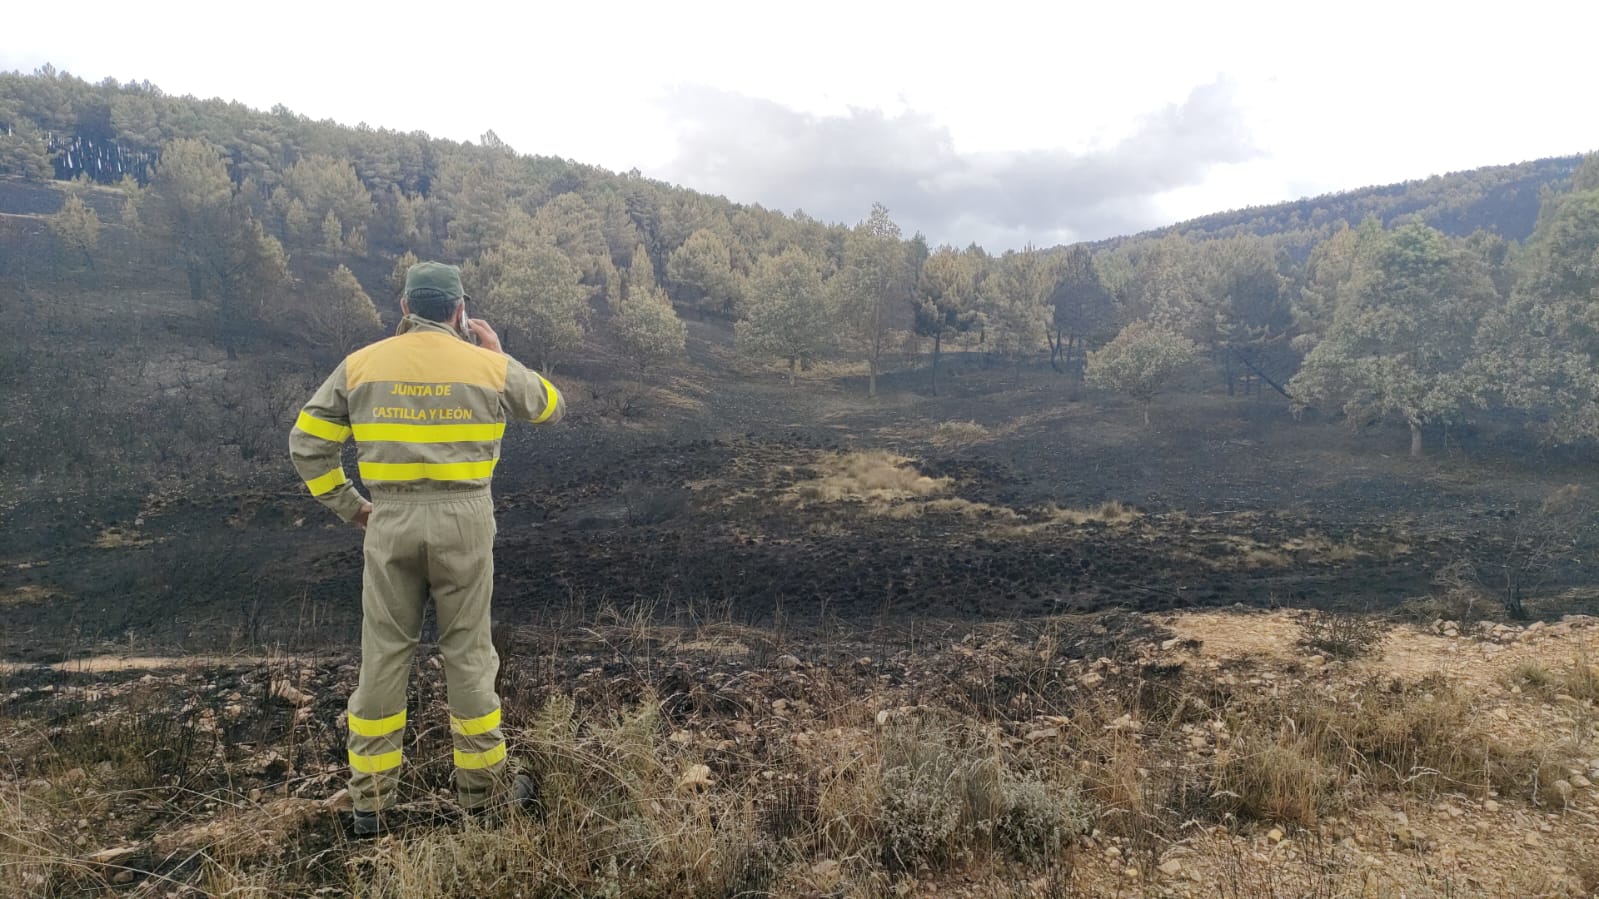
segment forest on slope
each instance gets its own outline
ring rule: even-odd
[[[1162,231],[1100,244],[991,253],[980,247],[931,247],[920,235],[904,236],[888,210],[862,197],[863,220],[853,227],[731,202],[641,177],[514,151],[489,131],[475,144],[307,119],[279,106],[265,113],[232,102],[168,96],[148,83],[89,82],[49,69],[0,75],[0,188],[2,298],[45,320],[30,285],[48,279],[89,296],[181,278],[193,324],[232,366],[267,357],[281,373],[285,355],[306,371],[378,335],[400,272],[418,257],[462,263],[476,312],[502,325],[512,351],[551,371],[597,354],[616,360],[619,379],[644,381],[684,359],[685,316],[734,323],[733,343],[744,358],[785,369],[791,382],[821,361],[859,366],[871,396],[883,371],[918,359],[930,369],[925,390],[937,394],[941,351],[953,345],[1015,372],[1041,364],[1144,403],[1200,359],[1212,360],[1230,393],[1239,378],[1272,386],[1300,407],[1408,425],[1418,455],[1427,431],[1497,414],[1526,424],[1551,443],[1586,441],[1599,429],[1598,341],[1590,313],[1599,285],[1599,161],[1558,158],[1210,217]],[[161,395],[118,395],[79,366],[9,351],[0,378],[12,396],[0,464],[14,477],[172,451],[131,434],[51,454],[35,423],[60,419],[60,396],[154,414]],[[188,412],[196,434],[215,431],[206,418],[259,400],[219,397],[216,410]],[[245,414],[276,427],[280,401]],[[248,391],[249,397],[295,393],[296,384]],[[26,386],[52,382],[49,399]]]

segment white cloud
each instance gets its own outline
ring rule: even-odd
[[[1460,4],[1350,0],[1331,6],[1246,0],[1082,5],[993,0],[960,9],[903,0],[823,0],[781,5],[741,2],[425,5],[280,1],[269,13],[194,1],[133,8],[122,2],[78,0],[68,16],[45,4],[12,4],[0,35],[0,68],[30,69],[46,61],[86,78],[149,79],[172,93],[228,97],[263,109],[279,102],[308,115],[470,140],[491,127],[521,152],[563,156],[612,168],[713,179],[700,185],[740,200],[859,218],[874,197],[953,232],[946,239],[1039,242],[1480,165],[1599,149],[1599,121],[1590,115],[1591,41],[1599,16],[1592,0],[1528,0],[1488,13]],[[712,121],[739,101],[749,100],[750,134],[732,135]],[[794,179],[825,172],[831,180],[804,197],[794,195]],[[1206,85],[1223,85],[1224,107],[1193,94]]]
[[[1166,192],[1198,184],[1217,166],[1242,163],[1258,155],[1226,81],[1196,87],[1186,99],[1140,118],[1131,134],[1110,147],[1078,152],[1060,149],[960,152],[947,128],[930,115],[912,110],[893,115],[861,108],[836,115],[807,114],[770,101],[708,88],[679,89],[665,101],[675,132],[676,155],[659,170],[667,179],[786,210],[801,208],[824,220],[853,221],[864,217],[873,201],[885,203],[907,231],[924,231],[932,241],[1006,246],[1099,237],[1161,224],[1154,198]]]

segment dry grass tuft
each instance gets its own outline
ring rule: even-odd
[[[58,598],[62,594],[58,589],[47,586],[28,584],[0,593],[0,607],[41,603]]]
[[[886,503],[929,496],[947,491],[953,482],[948,478],[931,478],[921,474],[907,458],[881,451],[869,451],[829,456],[819,463],[820,476],[797,483],[790,488],[789,494],[798,501],[827,503],[848,501]]]
[[[5,880],[10,887],[18,890],[17,895],[45,894],[47,884],[60,881],[79,868],[73,858],[75,851],[69,836],[57,822],[67,814],[38,797],[22,791],[19,783],[0,785],[0,859],[4,860]]]
[[[1340,809],[1344,803],[1338,770],[1321,756],[1311,736],[1300,733],[1288,723],[1274,734],[1252,729],[1242,734],[1217,756],[1212,795],[1221,811],[1242,819],[1285,823],[1306,827],[1312,826],[1324,816]]]
[[[1583,654],[1579,654],[1560,678],[1561,692],[1579,701],[1599,703],[1599,666]]]
[[[1046,510],[1050,523],[1077,526],[1093,523],[1112,525],[1127,524],[1142,518],[1144,514],[1118,501],[1109,501],[1088,509],[1076,509],[1062,508],[1051,505]]]
[[[974,421],[946,421],[941,423],[934,429],[931,440],[934,445],[947,450],[959,450],[967,448],[988,438],[990,434],[988,429]]]
[[[957,497],[945,497],[921,503],[901,503],[888,508],[883,514],[892,519],[907,520],[930,514],[954,515],[975,522],[1014,523],[1022,520],[1022,516],[1011,508],[972,501]]]

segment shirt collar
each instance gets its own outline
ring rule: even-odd
[[[413,313],[404,316],[396,331],[396,335],[416,331],[428,331],[447,334],[464,340],[461,334],[447,323],[438,322],[424,318]]]

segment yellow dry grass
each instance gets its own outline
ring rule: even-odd
[[[55,598],[60,595],[60,591],[52,587],[30,584],[0,593],[0,607],[41,603]]]
[[[820,472],[818,477],[798,482],[789,489],[789,495],[794,501],[827,503],[851,501],[873,503],[888,503],[934,495],[948,490],[953,482],[951,478],[931,478],[920,473],[909,458],[882,451],[869,451],[834,455],[822,458],[817,467]]]

